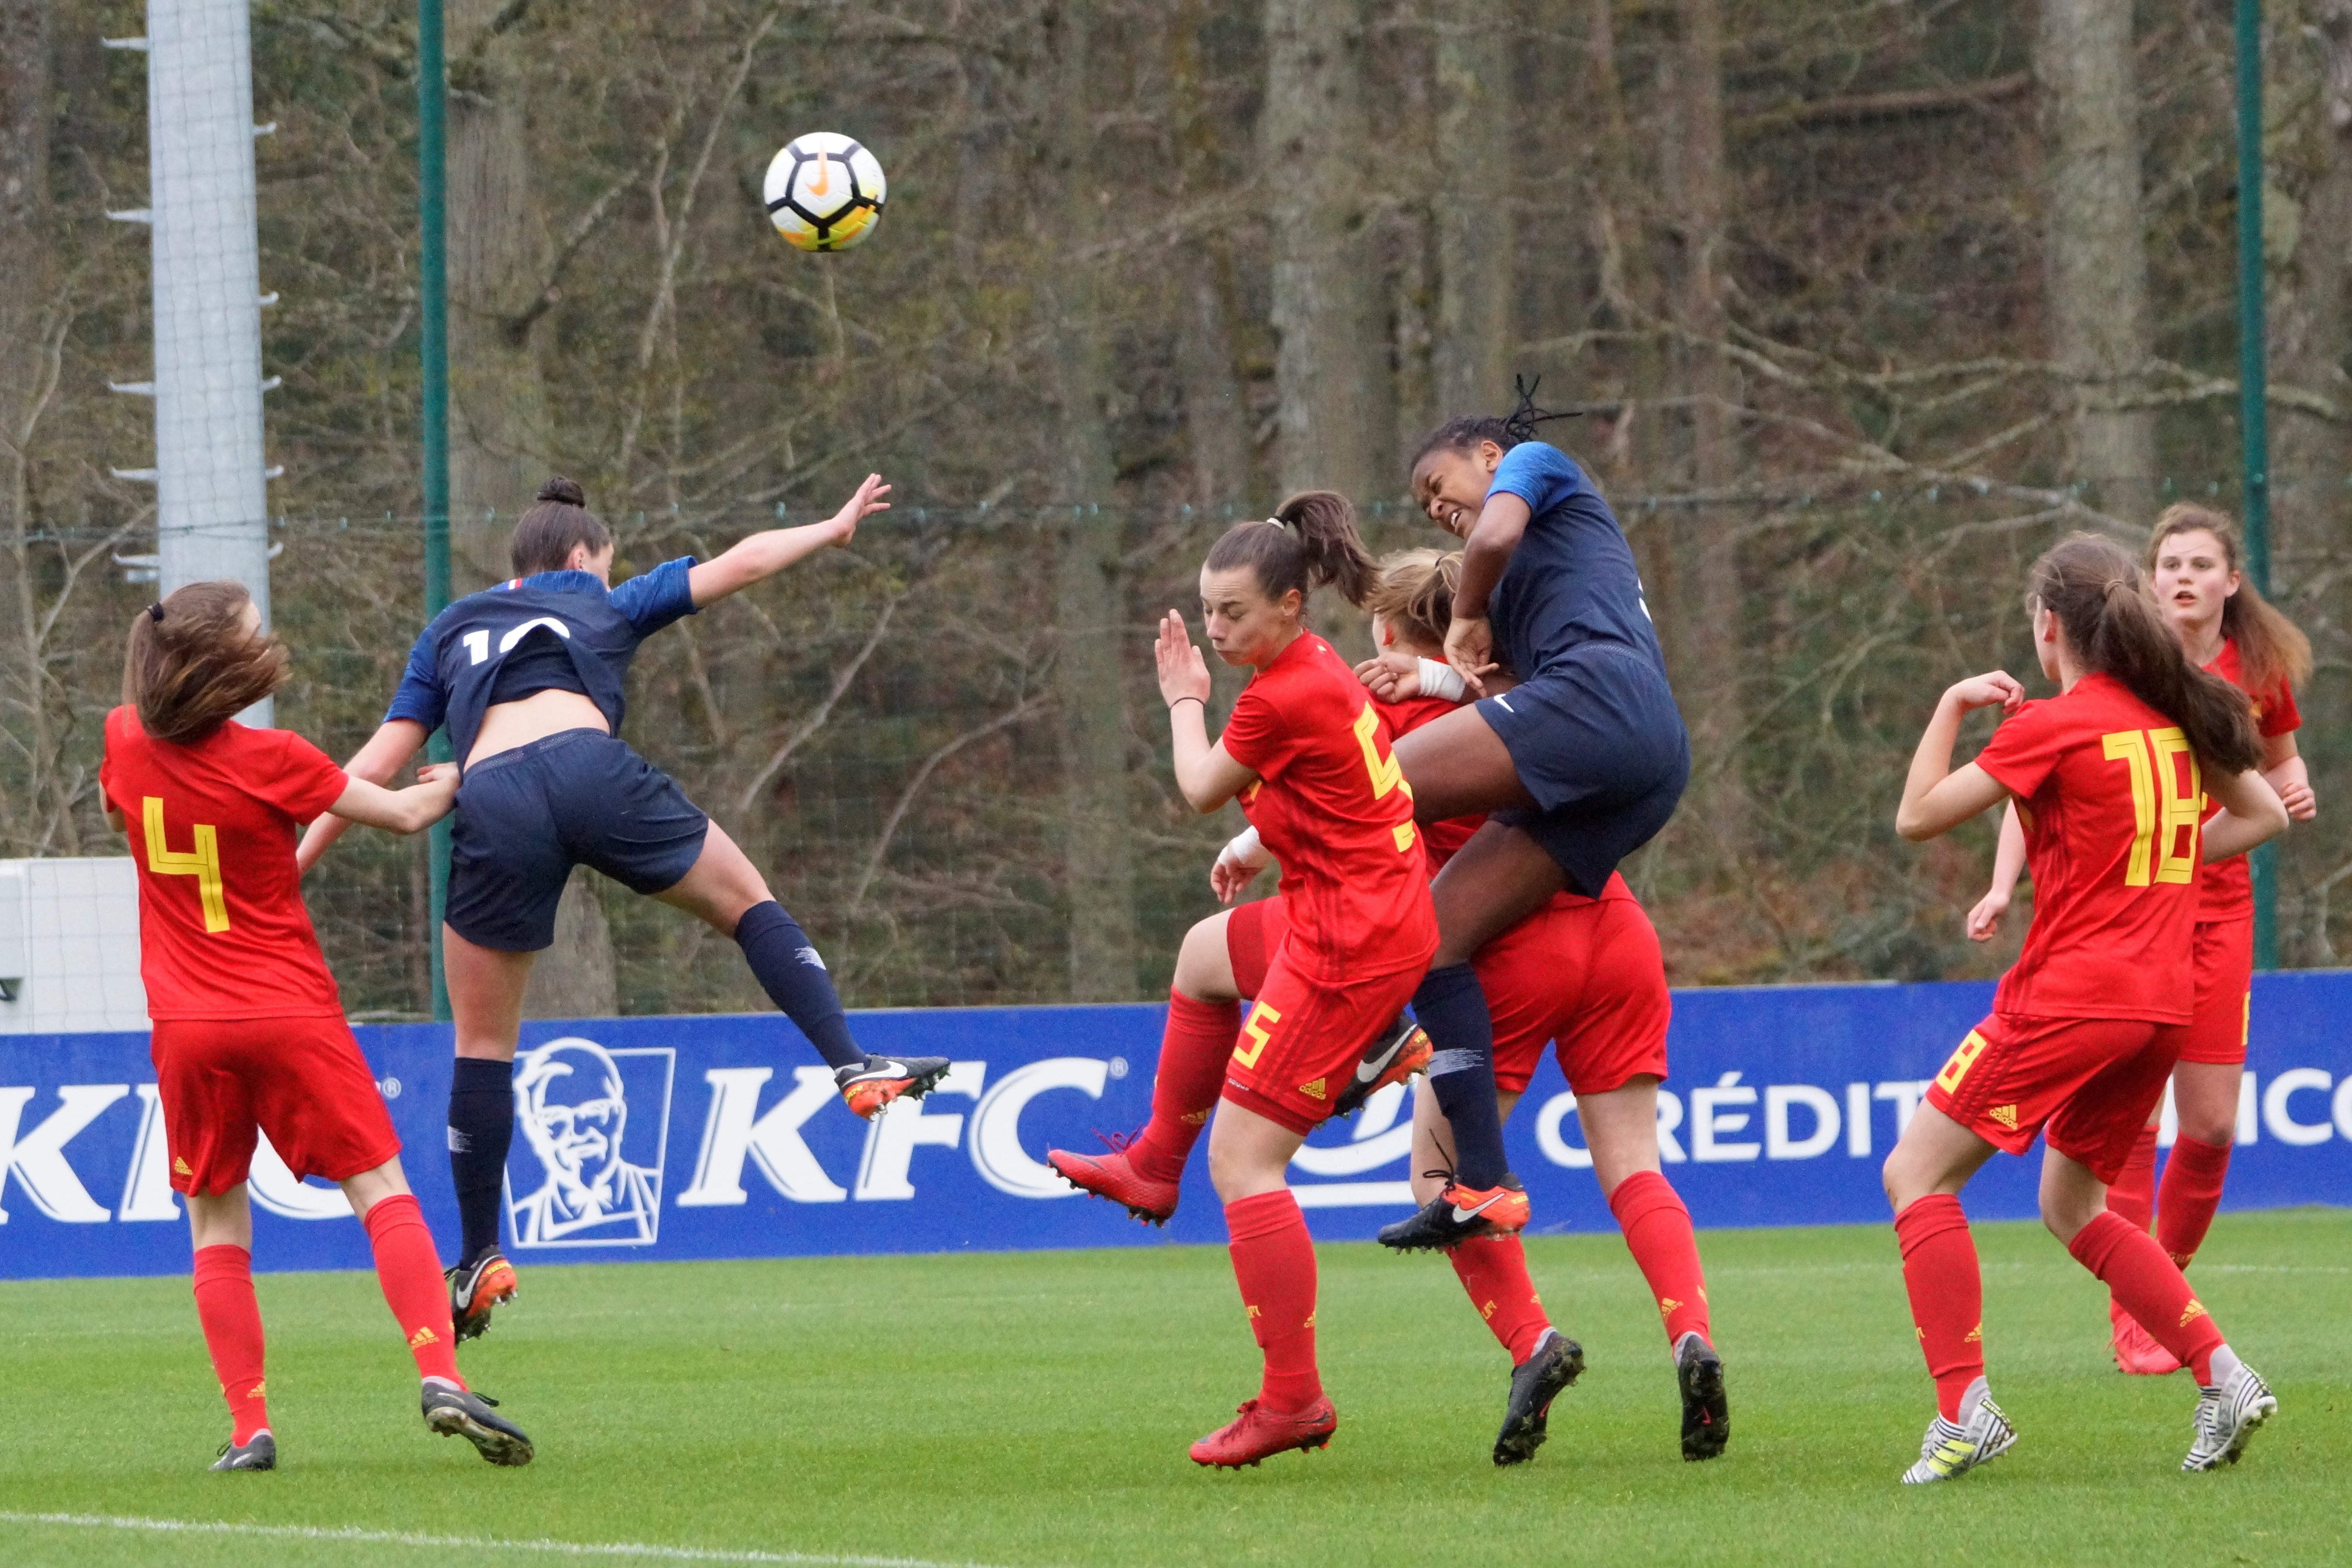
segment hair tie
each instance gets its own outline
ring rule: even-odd
[[[1264,519],[1266,524],[1286,531],[1294,531],[1291,525],[1279,517],[1270,516]]]
[[[160,622],[163,620],[165,613],[164,606],[162,602],[156,601],[150,604],[147,608],[147,612],[152,622]]]

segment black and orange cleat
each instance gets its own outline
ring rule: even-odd
[[[1677,1381],[1683,1405],[1681,1448],[1685,1461],[1697,1462],[1719,1457],[1727,1448],[1729,1435],[1728,1408],[1723,1364],[1718,1354],[1696,1330],[1685,1333],[1676,1353]]]
[[[502,1467],[519,1467],[530,1464],[535,1455],[532,1444],[520,1427],[493,1412],[498,1401],[473,1391],[458,1389],[439,1382],[426,1382],[422,1390],[422,1413],[429,1428],[439,1436],[464,1436],[486,1461]]]
[[[1398,1250],[1449,1249],[1476,1237],[1519,1232],[1528,1221],[1530,1206],[1521,1185],[1515,1176],[1506,1174],[1494,1189],[1471,1189],[1452,1182],[1433,1199],[1413,1216],[1381,1228],[1377,1238],[1381,1244]]]
[[[835,1071],[836,1084],[853,1113],[868,1120],[898,1098],[920,1099],[946,1075],[952,1065],[949,1059],[926,1057],[899,1058],[867,1056],[863,1062],[841,1068]]]
[[[514,1269],[495,1248],[469,1262],[447,1270],[444,1276],[449,1286],[453,1331],[458,1343],[481,1336],[489,1327],[493,1306],[512,1301],[518,1292],[519,1283]]]
[[[1266,1409],[1254,1397],[1238,1407],[1236,1419],[1192,1444],[1189,1456],[1197,1464],[1206,1467],[1235,1469],[1258,1465],[1264,1458],[1294,1449],[1311,1450],[1327,1447],[1337,1427],[1336,1412],[1328,1396],[1319,1396],[1313,1406],[1301,1412],[1278,1412]]]
[[[1584,1370],[1583,1352],[1577,1343],[1554,1329],[1549,1330],[1528,1359],[1514,1369],[1507,1400],[1507,1413],[1492,1454],[1497,1468],[1527,1462],[1548,1438],[1548,1414],[1556,1396],[1575,1382]]]
[[[1047,1151],[1047,1163],[1073,1186],[1084,1192],[1123,1205],[1138,1221],[1164,1227],[1175,1211],[1179,1200],[1180,1184],[1146,1177],[1133,1168],[1122,1145],[1114,1145],[1108,1153],[1093,1156],[1055,1149]]]
[[[1425,1071],[1433,1051],[1429,1037],[1411,1017],[1402,1015],[1381,1031],[1365,1049],[1349,1082],[1334,1100],[1334,1117],[1350,1116],[1381,1089]]]

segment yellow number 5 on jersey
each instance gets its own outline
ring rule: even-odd
[[[193,829],[193,850],[178,852],[168,849],[163,802],[158,797],[142,798],[143,826],[150,872],[163,875],[191,875],[195,876],[207,934],[216,934],[230,929],[222,883],[215,830],[212,824],[195,824]]]

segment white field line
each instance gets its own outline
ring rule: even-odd
[[[798,1565],[802,1568],[987,1568],[975,1563],[950,1563],[908,1557],[699,1548],[630,1542],[577,1542],[548,1539],[494,1539],[370,1530],[353,1526],[328,1527],[0,1511],[0,1523],[169,1534],[206,1535],[483,1552],[527,1552],[562,1557],[635,1558],[674,1562]]]

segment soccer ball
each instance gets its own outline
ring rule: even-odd
[[[876,157],[852,138],[835,132],[814,132],[796,138],[775,155],[764,177],[763,198],[772,224],[789,243],[807,252],[844,250],[865,240],[878,220],[886,198],[886,177]]]

